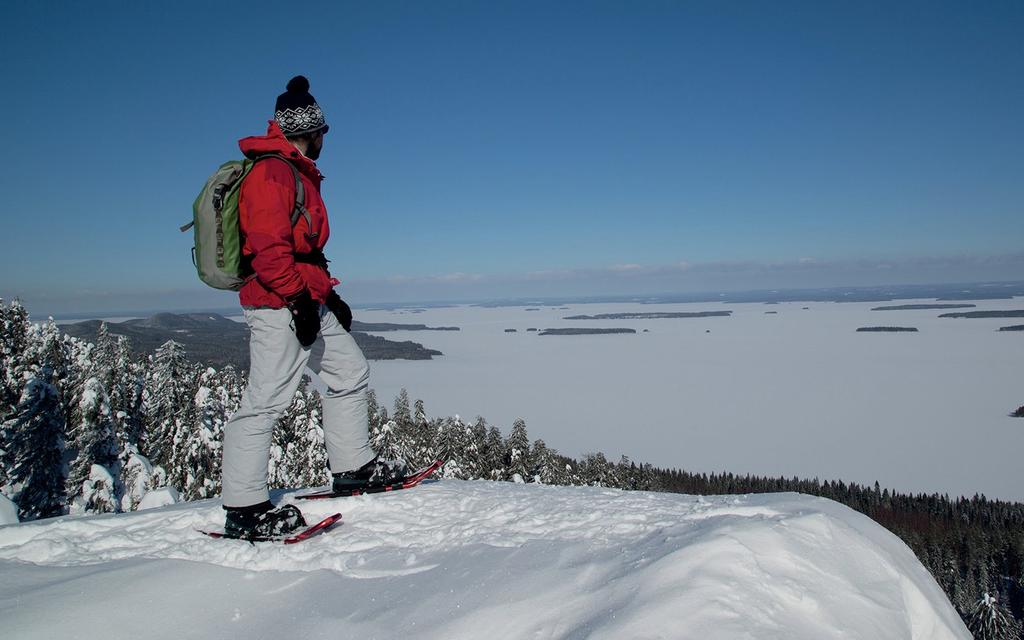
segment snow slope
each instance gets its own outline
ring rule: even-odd
[[[900,540],[864,516],[834,502],[793,493],[706,497],[446,479],[402,492],[300,504],[311,519],[342,511],[344,524],[308,542],[293,546],[210,540],[194,529],[219,527],[223,514],[217,501],[180,504],[131,514],[58,519],[0,527],[0,636],[8,638],[333,638],[599,638],[924,639],[971,637],[933,579]],[[286,501],[294,492],[275,495]]]

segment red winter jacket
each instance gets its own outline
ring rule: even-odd
[[[286,300],[293,298],[306,289],[315,300],[323,303],[337,281],[318,265],[295,262],[292,255],[322,249],[329,238],[329,225],[325,207],[320,195],[320,184],[323,178],[314,162],[299,152],[284,136],[276,121],[271,120],[267,135],[248,137],[239,141],[240,150],[250,158],[269,153],[276,153],[288,158],[298,170],[304,186],[305,206],[309,213],[312,229],[308,225],[305,217],[301,216],[293,229],[290,223],[295,201],[295,180],[291,169],[279,160],[269,159],[258,162],[242,182],[239,203],[240,230],[244,239],[243,255],[251,256],[255,277],[244,284],[239,293],[241,306],[279,308],[286,306]],[[311,238],[311,232],[318,234]]]

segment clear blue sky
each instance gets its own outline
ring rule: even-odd
[[[434,2],[174,3],[8,3],[0,51],[6,148],[0,180],[0,297],[21,296],[35,313],[188,307],[233,302],[232,294],[204,290],[190,266],[190,237],[178,232],[205,177],[222,161],[238,156],[237,138],[264,132],[277,95],[292,75],[305,74],[332,127],[320,163],[333,232],[327,253],[352,302],[555,294],[559,295],[1024,278],[1024,2]]]

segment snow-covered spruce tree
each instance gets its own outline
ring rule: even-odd
[[[471,477],[466,469],[467,463],[465,456],[469,438],[469,434],[466,426],[457,415],[440,420],[437,425],[437,455],[447,461],[440,471],[441,478],[467,479]]]
[[[371,433],[377,425],[376,422],[379,418],[379,405],[377,400],[375,391],[371,388],[367,388],[366,395],[368,414],[369,428]]]
[[[497,427],[491,426],[487,434],[484,451],[484,456],[486,477],[493,480],[505,480],[505,443],[500,431]]]
[[[308,411],[306,404],[307,400],[307,392],[310,380],[308,376],[303,375],[299,386],[289,407],[279,419],[274,428],[270,455],[268,475],[268,483],[271,488],[285,488],[297,486],[296,479],[289,475],[288,457],[305,447],[304,439],[300,440],[297,430],[297,424],[304,421],[304,417]]]
[[[370,439],[370,445],[374,452],[384,460],[406,460],[406,454],[402,443],[399,436],[399,428],[397,423],[392,419],[379,427]]]
[[[119,446],[119,455],[123,463],[132,453],[137,453],[142,431],[142,397],[144,386],[145,369],[132,354],[128,338],[116,335],[113,348],[113,365],[110,385],[107,387],[115,426],[115,433]]]
[[[615,480],[612,466],[606,459],[602,452],[586,454],[579,473],[584,484],[591,486],[601,486],[608,487],[615,486]]]
[[[86,380],[79,403],[79,420],[72,432],[74,440],[73,450],[75,455],[70,465],[66,485],[70,513],[75,514],[90,512],[116,512],[120,505],[117,482],[120,471],[118,467],[118,451],[107,393],[99,379],[92,377]]]
[[[65,503],[64,431],[66,423],[62,404],[52,378],[52,369],[44,366],[29,380],[11,417],[0,426],[0,441],[4,444],[0,459],[7,474],[0,491],[18,505],[21,521],[62,515]]]
[[[518,418],[514,421],[512,431],[506,443],[505,462],[506,468],[505,477],[512,481],[522,483],[531,480],[533,467],[530,457],[530,445],[525,422],[522,418]]]
[[[654,490],[655,486],[655,476],[653,466],[649,463],[642,463],[638,468],[638,483],[637,490],[646,491]]]
[[[86,380],[91,377],[91,363],[93,345],[82,340],[64,335],[54,321],[50,320],[32,328],[38,332],[33,339],[33,344],[38,345],[33,356],[34,361],[52,365],[55,384],[59,392],[67,421],[65,439],[70,448],[74,438],[69,431],[81,422],[81,400],[84,392]]]
[[[485,455],[488,427],[486,421],[482,416],[477,416],[476,421],[468,430],[467,437],[467,442],[463,456],[464,469],[470,479],[490,478],[486,463]]]
[[[322,400],[318,391],[308,385],[303,392],[305,397],[303,403],[304,411],[296,415],[294,429],[295,439],[286,456],[287,473],[291,486],[310,487],[326,484],[330,478],[322,424]]]
[[[402,429],[407,428],[413,424],[413,418],[408,394],[406,389],[402,388],[399,393],[394,402],[394,412],[391,419]]]
[[[544,484],[553,485],[567,484],[564,469],[556,458],[557,452],[548,448],[542,439],[537,439],[533,445],[531,456],[534,465],[533,474],[533,481]]]
[[[398,423],[400,438],[405,444],[404,449],[408,456],[406,460],[411,468],[418,468],[429,464],[436,460],[438,456],[436,439],[437,431],[436,421],[431,421],[426,414],[422,400],[417,400],[409,428],[403,429],[402,423]]]
[[[975,640],[1017,640],[1021,638],[1022,629],[1021,625],[1004,606],[999,603],[997,595],[993,596],[986,592],[975,604],[968,617],[968,627]]]
[[[98,379],[108,391],[113,387],[115,374],[116,344],[114,338],[110,335],[107,322],[101,322],[97,334],[97,338],[92,351],[91,366],[91,376]]]
[[[193,420],[193,399],[196,387],[196,368],[187,361],[184,347],[177,342],[167,341],[157,349],[152,360],[152,366],[147,377],[143,394],[143,410],[144,428],[139,450],[154,464],[168,468],[171,463],[174,435]]]
[[[17,299],[8,306],[0,298],[0,420],[12,413],[18,404],[26,381],[24,377],[30,363],[27,360],[27,345],[30,323],[27,311]]]
[[[224,425],[229,417],[228,396],[223,379],[216,370],[209,368],[200,375],[198,388],[194,397],[194,410],[190,413],[196,417],[190,424],[182,422],[174,434],[171,463],[169,469],[169,483],[179,490],[182,499],[187,500],[203,499],[217,495],[220,489],[220,467]]]
[[[627,455],[622,455],[619,462],[616,466],[613,474],[614,478],[615,486],[627,490],[639,490],[642,482],[641,474],[641,470]]]
[[[430,421],[427,416],[424,403],[421,399],[417,399],[414,403],[414,406],[412,418],[412,422],[417,425],[421,424],[425,424]]]

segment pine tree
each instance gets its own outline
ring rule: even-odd
[[[294,427],[295,439],[293,447],[287,454],[286,464],[289,470],[288,474],[293,486],[311,487],[326,484],[330,479],[326,449],[324,443],[324,434],[322,424],[322,400],[316,388],[307,387],[304,391],[305,398],[303,404],[305,411],[297,415]]]
[[[402,388],[395,400],[394,405],[394,413],[391,419],[398,424],[401,429],[407,428],[413,424],[412,414],[410,408],[410,403],[408,394],[406,389]]]
[[[66,486],[71,513],[98,512],[115,512],[121,503],[115,478],[119,477],[118,454],[107,393],[100,381],[95,377],[86,379],[79,405],[80,421],[73,430],[75,456],[70,466]]]
[[[30,326],[28,313],[18,300],[13,301],[9,306],[5,306],[0,298],[0,419],[4,418],[14,411],[19,402],[25,383],[25,375],[28,371],[30,363],[26,361],[29,328]]]
[[[270,455],[268,475],[268,483],[271,488],[283,488],[297,486],[296,478],[291,477],[289,471],[288,458],[290,454],[305,448],[305,437],[300,438],[297,429],[298,425],[309,412],[306,406],[307,396],[307,391],[310,380],[308,376],[303,375],[302,379],[289,407],[277,422],[274,428]]]
[[[505,472],[505,447],[504,440],[499,429],[493,426],[488,431],[484,450],[485,472],[488,478],[494,480],[502,480],[506,479]]]
[[[542,439],[538,439],[534,442],[531,457],[534,467],[533,481],[544,484],[553,485],[565,484],[566,480],[564,470],[559,466],[559,462],[556,458],[557,452],[548,448]]]
[[[128,339],[123,336],[117,336],[113,349],[113,372],[108,390],[115,427],[115,433],[119,447],[119,456],[124,463],[132,454],[137,453],[142,433],[142,398],[144,386],[144,369],[132,355]]]
[[[437,433],[437,425],[429,420],[421,400],[416,400],[414,414],[404,429],[402,423],[398,423],[399,437],[405,444],[406,460],[411,468],[419,468],[435,461],[438,457],[436,437]],[[398,400],[395,405],[399,405]]]
[[[398,424],[393,420],[389,420],[388,422],[380,426],[370,441],[371,448],[381,459],[390,461],[395,460],[406,460],[406,454],[400,438]]]
[[[477,416],[475,423],[468,431],[467,442],[463,457],[464,463],[464,469],[470,479],[486,478],[490,477],[486,462],[485,455],[488,427],[485,419],[481,416]]]
[[[189,424],[181,423],[181,428],[176,430],[173,441],[171,466],[168,471],[170,484],[179,489],[181,497],[185,500],[202,499],[218,495],[220,487],[220,468],[224,426],[229,416],[228,393],[224,386],[224,380],[214,369],[209,368],[200,375],[199,384],[194,400],[194,410],[188,413],[196,418]]]
[[[611,467],[602,452],[588,454],[585,456],[579,472],[583,483],[590,486],[611,486],[614,478]]]
[[[167,341],[157,349],[153,358],[153,365],[148,377],[143,395],[143,407],[145,427],[140,449],[155,465],[169,467],[172,459],[175,433],[179,432],[183,426],[192,423],[193,407],[195,368],[188,363],[183,346],[173,341]]]
[[[426,424],[429,420],[426,413],[424,403],[421,399],[417,399],[414,404],[414,410],[412,420],[414,424]]]
[[[7,472],[2,492],[18,505],[21,521],[60,515],[63,511],[65,500],[65,479],[63,471],[65,419],[57,388],[52,384],[52,371],[44,366],[26,385],[13,415],[0,428],[0,441],[4,442],[0,458]]]
[[[115,341],[109,332],[107,322],[101,322],[97,334],[97,338],[92,352],[91,365],[91,375],[99,380],[103,385],[105,389],[112,390],[115,380],[115,362],[117,355]]]
[[[1021,636],[1021,624],[1013,618],[1012,614],[998,602],[998,595],[992,596],[986,591],[975,604],[968,618],[968,627],[975,640],[1018,640]]]
[[[506,444],[506,450],[504,459],[506,468],[505,477],[516,482],[526,482],[532,479],[532,473],[533,465],[530,458],[530,444],[524,419],[518,418],[514,422],[511,434]]]
[[[377,400],[375,391],[370,387],[366,392],[366,398],[368,410],[369,425],[371,432],[375,425],[376,421],[379,417],[379,405]]]
[[[437,446],[436,450],[438,457],[445,459],[446,463],[440,472],[442,478],[469,479],[471,475],[466,471],[467,463],[465,456],[467,447],[469,443],[469,433],[465,425],[457,415],[438,421],[436,442]]]
[[[50,321],[38,326],[39,332],[32,342],[37,345],[32,356],[35,361],[48,364],[53,367],[55,385],[59,392],[67,422],[66,440],[70,447],[75,437],[68,431],[82,422],[81,401],[85,388],[86,381],[91,377],[91,364],[93,345],[80,340],[63,335],[55,323]]]

